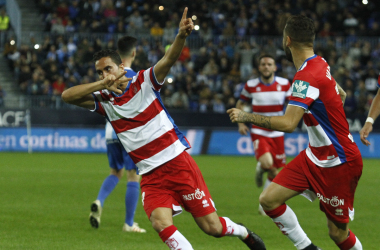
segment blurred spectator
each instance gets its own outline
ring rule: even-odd
[[[155,22],[153,26],[150,30],[150,35],[155,37],[156,36],[162,36],[164,31],[163,30],[160,26],[159,22]]]
[[[377,87],[377,83],[378,73],[377,75],[374,69],[369,69],[368,74],[367,73],[364,77],[365,81],[365,87],[368,93],[373,94],[371,95],[376,95],[378,89]]]
[[[66,88],[66,84],[63,80],[63,77],[61,76],[59,76],[57,80],[54,83],[53,81],[52,88],[52,94],[56,96],[60,96]]]
[[[1,84],[0,86],[0,107],[3,107],[4,106],[4,102],[5,92],[2,88]]]
[[[356,100],[351,89],[348,89],[345,91],[347,96],[346,97],[345,103],[344,105],[344,109],[347,114],[351,113],[355,113],[356,109]]]
[[[188,97],[183,88],[180,88],[177,92],[173,93],[172,97],[171,98],[171,105],[173,108],[182,109],[186,109],[186,111],[189,107],[189,101]]]
[[[9,17],[3,8],[0,12],[0,32],[3,31],[5,31],[9,29],[9,25],[10,21]]]

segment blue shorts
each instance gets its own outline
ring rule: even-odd
[[[137,167],[123,147],[121,143],[115,140],[113,141],[107,141],[107,154],[109,162],[110,167],[116,170],[120,170],[124,167],[126,170],[130,170],[135,169],[138,175],[138,171]]]

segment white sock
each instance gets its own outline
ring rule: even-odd
[[[267,178],[264,184],[263,190],[264,190],[273,182]]]
[[[362,244],[361,243],[357,237],[356,236],[356,241],[355,245],[351,248],[348,250],[363,250]]]
[[[245,227],[237,224],[230,220],[229,218],[225,217],[219,217],[223,226],[223,231],[225,231],[223,235],[221,236],[236,236],[240,238],[241,239],[246,239],[248,235],[248,233]],[[224,226],[223,219],[225,222],[225,229]]]
[[[193,250],[193,249],[189,241],[177,230],[165,241],[170,250]]]
[[[302,249],[306,248],[307,246],[311,244],[311,240],[308,238],[306,234],[300,226],[296,216],[295,214],[289,206],[285,205],[283,205],[287,207],[286,208],[285,212],[281,215],[275,218],[272,218],[273,222],[278,226],[284,235],[288,237],[299,250]]]

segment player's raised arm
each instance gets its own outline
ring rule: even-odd
[[[188,8],[186,7],[183,13],[183,15],[179,25],[179,31],[173,43],[167,51],[162,59],[155,65],[154,70],[155,75],[158,82],[162,82],[165,78],[171,68],[177,60],[180,55],[185,43],[186,39],[190,34],[194,28],[194,25],[191,18],[187,18],[187,14]]]
[[[90,109],[94,109],[95,105],[94,99],[92,93],[100,90],[107,89],[118,94],[122,94],[128,82],[132,78],[126,78],[118,80],[123,77],[126,72],[122,72],[119,76],[109,75],[103,79],[99,81],[91,83],[74,86],[64,91],[61,96],[63,100],[67,103],[79,106],[85,108]]]
[[[227,114],[228,113],[232,122],[237,123],[246,123],[246,122],[254,124],[254,125],[273,130],[285,132],[289,132],[290,133],[294,131],[304,114],[304,109],[300,107],[292,105],[288,105],[284,116],[264,116],[256,114],[251,114],[243,111],[239,109],[234,108],[227,110]]]

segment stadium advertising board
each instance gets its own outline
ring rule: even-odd
[[[219,130],[212,132],[210,140],[208,147],[207,154],[214,155],[254,155],[253,144],[252,144],[250,136],[244,136],[240,135],[237,131],[229,131]],[[287,156],[294,156],[298,155],[301,151],[307,147],[308,143],[308,137],[307,133],[292,133],[290,134],[285,134],[285,152]],[[360,137],[358,133],[353,133],[353,137],[359,148],[363,157],[376,158],[380,158],[380,150],[375,148],[380,146],[380,134],[376,133],[372,133],[368,139],[371,143],[371,145],[367,147],[363,145],[360,141]]]
[[[27,129],[23,128],[0,128],[0,151],[28,151],[30,142],[30,144],[32,151],[61,152],[67,152],[106,153],[105,129],[87,129],[51,128],[32,128],[30,137],[28,136]],[[200,154],[204,135],[204,130],[185,130],[184,133],[192,147],[189,151],[189,153],[195,155]]]

